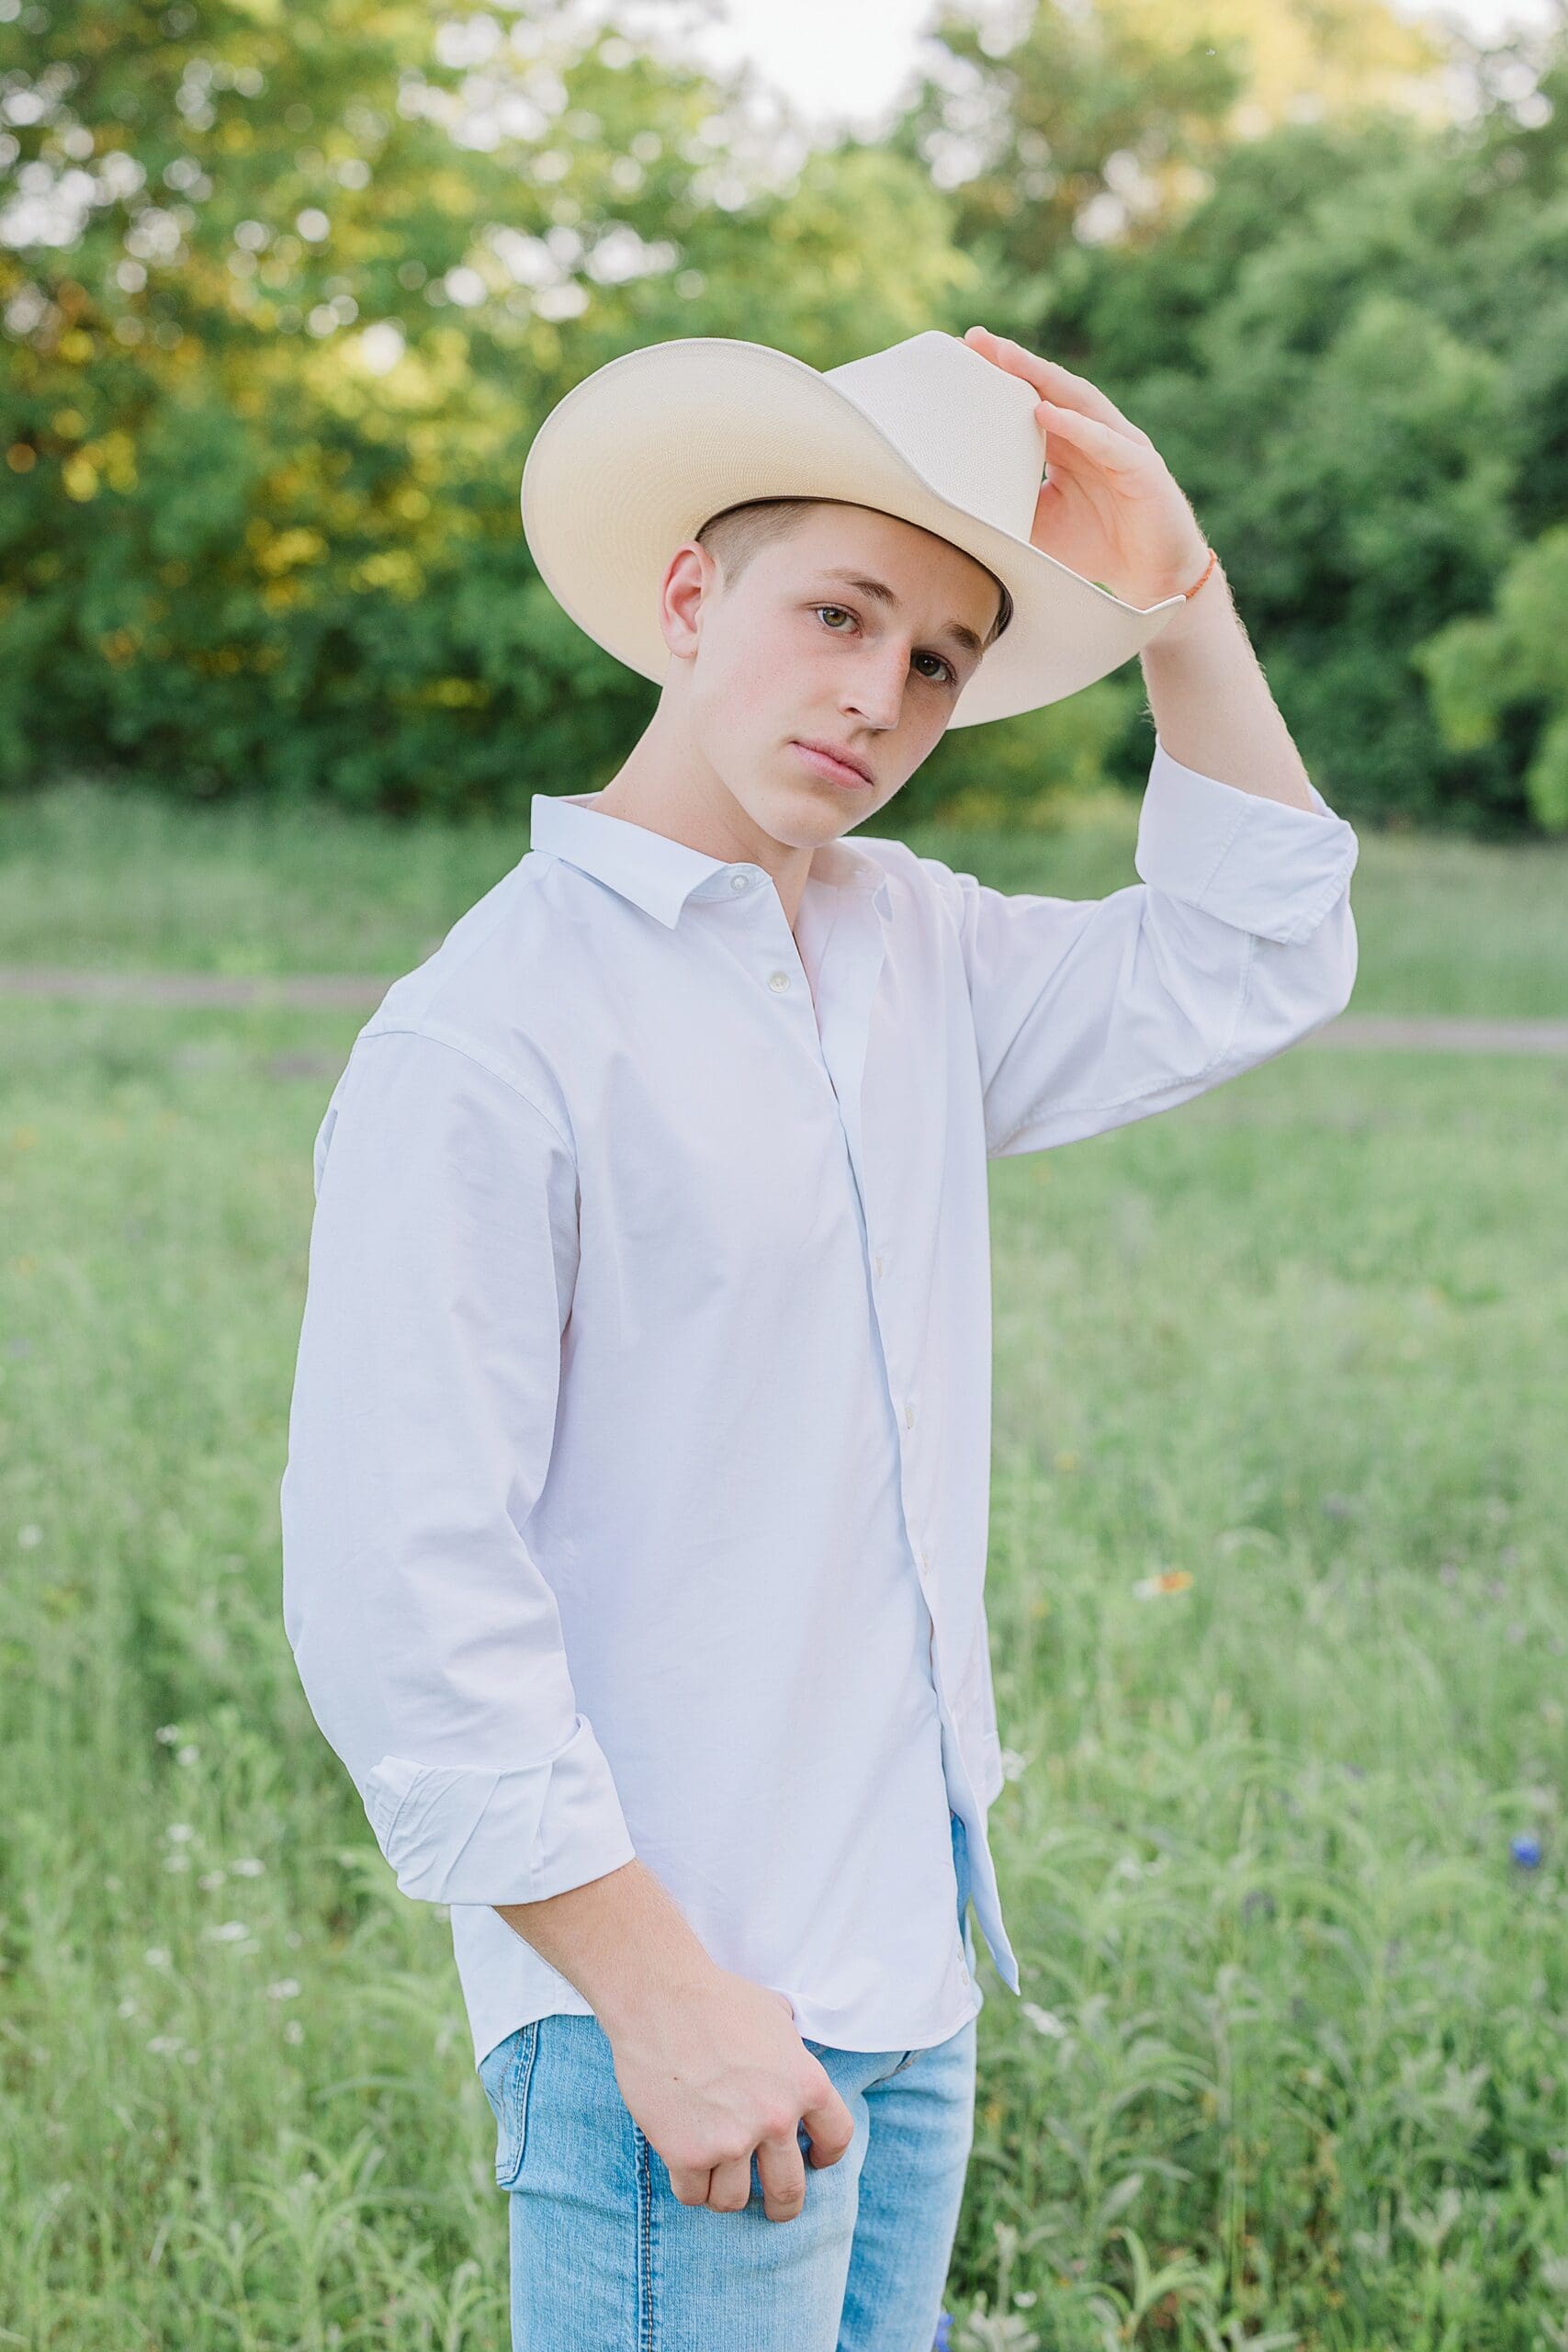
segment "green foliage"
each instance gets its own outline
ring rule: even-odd
[[[119,763],[196,796],[242,790],[398,810],[525,808],[530,792],[601,781],[648,717],[654,693],[582,638],[539,586],[522,536],[516,491],[531,432],[571,382],[619,351],[705,325],[766,338],[827,364],[860,334],[876,344],[916,331],[964,277],[925,176],[876,151],[809,158],[787,196],[763,188],[735,203],[713,86],[607,34],[568,50],[547,23],[519,19],[516,40],[483,62],[513,130],[487,149],[456,144],[446,125],[463,74],[436,62],[427,12],[342,0],[311,13],[59,6],[26,46],[32,74],[54,100],[28,143],[63,173],[73,154],[93,161],[91,207],[69,250],[0,258],[15,340],[0,402],[12,482],[0,553],[0,784],[20,788],[44,768]],[[791,268],[759,272],[758,254],[776,243]]]
[[[522,537],[516,489],[533,431],[570,385],[621,351],[689,333],[757,338],[825,367],[923,328],[987,319],[1090,376],[1153,435],[1221,551],[1271,684],[1320,786],[1351,817],[1494,833],[1562,824],[1563,741],[1551,684],[1496,699],[1484,723],[1447,724],[1457,624],[1504,629],[1502,590],[1568,511],[1568,44],[1558,39],[1528,100],[1498,66],[1471,122],[1436,119],[1430,36],[1349,0],[1208,0],[1178,17],[1146,0],[1035,1],[1006,40],[959,13],[943,22],[949,65],[883,141],[812,148],[787,175],[747,125],[737,88],[544,1],[446,20],[409,1],[331,0],[310,10],[35,0],[0,23],[10,129],[0,131],[0,792],[85,766],[143,775],[180,797],[253,794],[398,814],[523,811],[533,791],[590,788],[612,773],[652,710],[656,690],[598,651],[542,592]],[[907,787],[899,815],[1043,823],[1077,791],[1142,783],[1150,743],[1136,668],[1069,705],[950,739]]]
[[[1350,813],[1495,831],[1547,820],[1524,780],[1532,747],[1523,728],[1455,736],[1439,728],[1419,650],[1440,628],[1487,606],[1495,584],[1530,538],[1568,507],[1568,66],[1561,62],[1540,85],[1544,119],[1527,129],[1504,108],[1437,140],[1391,118],[1359,129],[1292,127],[1224,158],[1206,203],[1154,249],[1082,251],[1064,259],[1036,327],[1037,345],[1092,370],[1161,448],[1225,560],[1243,616],[1320,788]]]
[[[1084,234],[1138,249],[1158,249],[1213,164],[1259,131],[1306,113],[1333,120],[1396,99],[1436,106],[1439,49],[1427,29],[1404,21],[1382,0],[1188,0],[1177,10],[1152,0],[1096,0],[1089,7],[1040,0],[1017,11],[1011,28],[961,6],[944,9],[938,28],[952,64],[927,81],[894,133],[898,144],[941,171],[954,165],[957,236],[964,247],[987,252],[1002,304],[1020,304]]]
[[[1568,644],[1568,524],[1550,529],[1515,558],[1498,585],[1490,615],[1454,622],[1435,635],[1416,657],[1431,684],[1435,708],[1447,742],[1461,752],[1496,741],[1504,714],[1522,708],[1537,715],[1536,748],[1525,774],[1525,786],[1536,821],[1547,832],[1568,833],[1568,668],[1562,649]]]
[[[939,812],[944,824],[953,827],[1034,830],[1056,825],[1068,805],[1104,789],[1108,767],[1143,700],[1136,677],[1119,673],[1066,699],[987,726],[978,743],[972,729],[947,733],[886,812],[900,832]]]

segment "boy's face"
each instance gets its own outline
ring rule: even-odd
[[[999,586],[977,560],[919,526],[865,507],[820,503],[752,554],[736,580],[727,582],[708,551],[690,542],[673,559],[666,587],[666,633],[679,654],[684,718],[705,760],[756,825],[777,842],[806,849],[831,841],[890,799],[930,753],[949,723],[961,688],[973,674],[998,611]],[[863,765],[870,781],[809,756],[803,744],[821,744]]]

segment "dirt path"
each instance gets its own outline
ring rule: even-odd
[[[393,976],[301,975],[265,978],[183,972],[130,974],[50,967],[0,967],[0,995],[61,1001],[85,1001],[146,1005],[375,1010]],[[1568,1020],[1393,1016],[1347,1012],[1327,1023],[1304,1042],[1331,1047],[1421,1049],[1509,1054],[1568,1054]]]

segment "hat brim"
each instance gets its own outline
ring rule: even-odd
[[[602,647],[637,673],[661,684],[671,659],[658,619],[658,589],[674,550],[719,510],[750,499],[790,496],[845,501],[892,514],[950,541],[991,571],[1010,591],[1014,612],[1003,634],[989,646],[955,701],[950,728],[1013,716],[1065,697],[1110,673],[1153,639],[1185,601],[1179,594],[1146,609],[1131,605],[1017,536],[980,518],[944,497],[850,398],[813,367],[771,346],[730,338],[690,337],[649,345],[606,363],[552,409],[535,436],[522,474],[521,508],[525,538],[542,580],[571,619]]]

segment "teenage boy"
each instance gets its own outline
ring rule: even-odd
[[[1359,844],[1308,779],[1190,508],[1147,437],[1087,379],[978,329],[921,335],[823,374],[770,347],[709,337],[652,346],[601,368],[546,419],[524,471],[523,520],[544,582],[591,637],[662,688],[648,728],[602,790],[534,797],[530,850],[388,994],[357,1039],[316,1137],[316,1213],[282,1494],[286,1624],[307,1694],[406,1894],[446,1905],[509,2201],[513,2343],[530,2352],[924,2352],[937,2322],[972,2136],[977,2010],[970,1897],[1003,1984],[1018,1992],[985,1825],[1002,1780],[983,1602],[990,1454],[987,1159],[1051,1148],[1173,1107],[1286,1049],[1344,1008],[1357,967],[1348,888]],[[1137,651],[1156,731],[1131,885],[1098,901],[998,891],[861,824],[891,801],[948,729],[1035,708],[1103,675]]]

